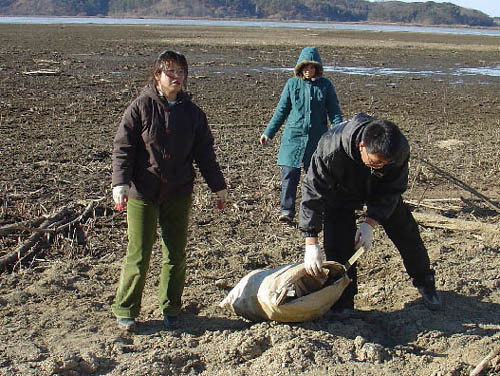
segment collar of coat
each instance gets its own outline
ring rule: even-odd
[[[157,101],[161,103],[168,108],[169,104],[167,99],[162,95],[154,85],[148,84],[143,89],[142,93]],[[177,93],[176,102],[178,104],[192,101],[193,94],[190,92],[182,90]]]

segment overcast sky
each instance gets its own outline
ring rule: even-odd
[[[462,7],[474,9],[481,11],[486,14],[492,17],[500,17],[500,0],[440,0],[434,0],[434,2],[440,3],[447,2],[455,4]],[[400,0],[398,1],[413,2],[424,2],[419,0]]]

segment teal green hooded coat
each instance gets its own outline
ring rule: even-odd
[[[278,165],[300,168],[303,163],[306,171],[320,138],[328,129],[328,118],[332,126],[342,122],[342,117],[338,99],[333,84],[326,78],[322,77],[323,71],[322,62],[319,53],[315,47],[305,47],[301,52],[294,70],[296,76],[289,79],[282,92],[281,97],[273,116],[263,134],[272,139],[286,120],[285,127],[281,139],[281,143],[278,155]],[[309,80],[302,77],[302,67],[307,64],[314,64],[316,68],[316,74],[314,78]]]

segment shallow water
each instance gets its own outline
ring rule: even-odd
[[[479,29],[471,28],[438,27],[426,26],[396,25],[361,24],[318,22],[291,22],[269,21],[241,21],[219,20],[187,19],[161,19],[139,18],[83,17],[0,17],[0,24],[4,23],[39,24],[110,24],[133,25],[174,25],[207,26],[248,27],[286,28],[311,29],[344,30],[361,30],[377,32],[407,32],[447,34],[481,35],[494,36],[500,37],[500,30],[484,28]]]
[[[399,68],[364,67],[360,66],[349,67],[333,66],[323,66],[324,71],[353,75],[380,76],[403,75],[432,76],[433,75],[451,75],[455,76],[480,75],[496,77],[500,77],[500,66],[486,67],[459,68],[444,70],[410,70]],[[294,68],[275,68],[263,67],[262,69],[266,71],[276,71],[285,72],[292,71]]]

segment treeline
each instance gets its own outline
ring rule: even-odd
[[[79,0],[0,0],[0,15],[40,16],[104,16],[108,15],[108,6],[109,0],[89,0],[85,1]]]
[[[474,10],[460,7],[450,3],[436,3],[432,2],[418,3],[404,3],[396,1],[376,3],[377,6],[371,8],[368,21],[395,22],[429,25],[453,25],[486,26],[495,26],[494,19],[481,12]]]
[[[167,17],[246,18],[280,20],[299,20],[345,22],[373,22],[433,25],[495,26],[494,19],[481,12],[464,8],[448,3],[437,3],[430,1],[423,3],[406,3],[397,1],[371,2],[360,0],[86,0],[0,0],[0,15],[51,16],[89,16]]]

